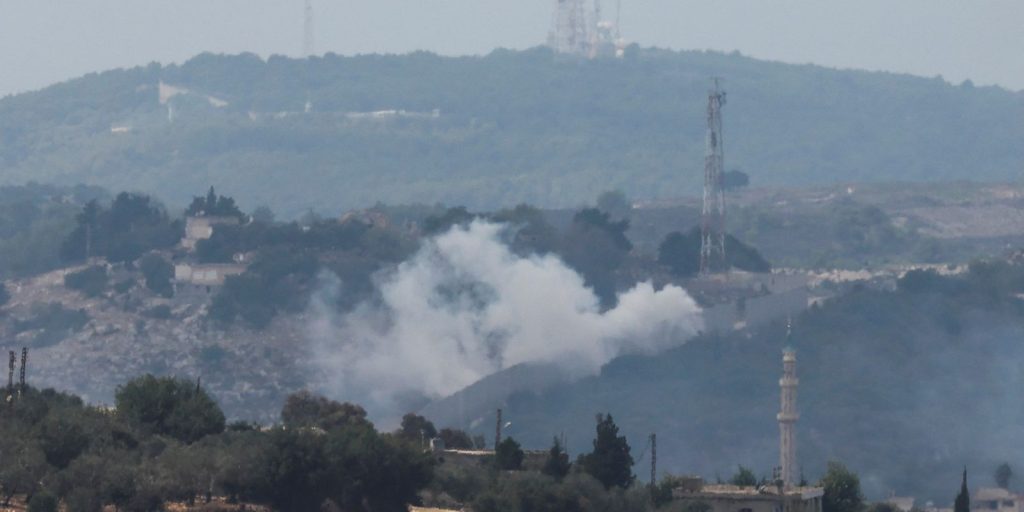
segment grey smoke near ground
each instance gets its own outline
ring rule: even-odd
[[[466,227],[458,227],[425,242],[417,254],[377,281],[379,298],[343,315],[335,313],[332,299],[343,285],[335,276],[324,276],[322,289],[313,297],[310,333],[318,363],[329,378],[327,392],[335,398],[361,403],[377,414],[400,414],[400,398],[419,395],[425,398],[439,398],[455,392],[494,372],[521,363],[556,363],[573,378],[593,374],[614,357],[628,353],[651,353],[683,343],[703,328],[700,308],[682,288],[670,285],[658,291],[649,283],[641,283],[620,295],[617,307],[601,312],[598,298],[584,284],[583,278],[554,255],[523,257],[516,255],[500,240],[504,226],[478,220]]]

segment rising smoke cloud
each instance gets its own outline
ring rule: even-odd
[[[466,227],[457,227],[425,242],[417,254],[390,273],[378,277],[378,299],[360,305],[349,314],[334,314],[331,300],[343,284],[334,276],[325,277],[321,291],[313,298],[310,332],[318,362],[330,379],[328,392],[336,398],[361,402],[373,410],[395,412],[396,398],[419,394],[430,399],[446,396],[502,369],[522,363],[556,363],[572,377],[594,374],[613,358],[626,353],[650,353],[683,343],[703,327],[699,307],[683,289],[672,285],[656,291],[650,283],[641,283],[620,295],[617,307],[601,312],[597,296],[585,285],[581,276],[552,255],[524,257],[514,254],[500,239],[505,226],[478,220]]]

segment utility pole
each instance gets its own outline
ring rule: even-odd
[[[7,389],[6,399],[9,405],[13,405],[14,391],[14,373],[16,361],[16,354],[13,350],[9,352],[9,369]]]
[[[21,355],[20,380],[20,385],[18,394],[19,399],[26,390],[26,367],[27,361],[28,351],[27,347],[23,347]]]
[[[498,447],[501,442],[502,434],[502,409],[498,407],[496,415],[497,417],[496,426],[496,430],[494,448],[495,452],[497,452]]]
[[[650,482],[652,493],[655,489],[657,483],[656,478],[657,452],[656,434],[652,433],[650,436],[651,454],[651,469]]]
[[[726,102],[726,93],[719,88],[719,78],[714,78],[713,89],[709,91],[707,113],[707,132],[702,215],[701,216],[701,232],[702,236],[701,247],[700,274],[705,275],[727,269],[725,250],[725,220],[726,212],[723,181],[724,169],[724,150],[723,146],[721,108]]]

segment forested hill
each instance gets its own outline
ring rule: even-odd
[[[234,191],[245,208],[267,203],[284,215],[297,215],[310,205],[327,212],[374,203],[443,202],[481,208],[528,202],[543,206],[575,206],[607,189],[620,188],[635,199],[691,195],[702,182],[704,112],[710,76],[722,77],[729,96],[724,115],[728,167],[747,171],[755,185],[800,185],[857,181],[1014,180],[1024,166],[1024,94],[968,84],[952,85],[940,79],[763,62],[735,54],[631,48],[622,60],[571,61],[557,58],[548,50],[497,51],[485,57],[448,58],[425,53],[396,56],[325,57],[302,60],[202,54],[182,65],[144,67],[93,74],[41,90],[0,99],[0,181],[11,184],[33,180],[92,184],[154,192],[177,204],[210,185]],[[170,99],[170,110],[158,100],[159,82],[190,92]],[[374,119],[357,113],[401,109],[413,114]]]
[[[612,361],[599,375],[541,393],[515,396],[503,409],[505,418],[513,422],[514,435],[527,446],[543,446],[553,434],[566,433],[572,453],[588,450],[594,412],[611,412],[638,454],[649,453],[643,446],[650,432],[657,432],[659,468],[676,474],[695,472],[713,480],[716,474],[727,479],[740,463],[767,477],[778,462],[778,430],[775,414],[780,408],[778,379],[782,371],[782,348],[788,344],[797,349],[800,419],[797,428],[799,466],[808,481],[818,480],[830,460],[841,460],[859,473],[868,497],[879,500],[894,492],[944,504],[955,494],[959,473],[965,464],[972,470],[971,486],[990,487],[992,471],[1003,461],[1018,465],[1024,456],[1020,427],[1024,412],[1018,404],[1024,366],[1024,305],[1017,294],[1024,289],[1024,265],[976,262],[964,276],[944,277],[921,271],[911,272],[893,292],[858,288],[794,318],[792,341],[787,341],[783,323],[751,333],[699,337],[678,348],[653,356],[629,356]]]

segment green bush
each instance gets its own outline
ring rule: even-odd
[[[146,310],[142,313],[143,316],[154,319],[165,320],[172,318],[172,312],[170,306],[162,304]]]
[[[64,279],[64,283],[67,288],[73,289],[81,292],[88,297],[96,297],[103,293],[106,289],[108,284],[108,274],[105,266],[99,265],[95,265],[74,273],[67,274]]]
[[[525,455],[518,442],[509,436],[501,442],[496,448],[495,453],[495,464],[499,470],[513,471],[522,469],[522,465]]]
[[[89,320],[88,314],[83,310],[73,310],[65,308],[62,303],[56,302],[52,303],[34,303],[30,309],[30,316],[25,319],[15,319],[12,326],[16,333],[36,330],[40,331],[33,340],[32,346],[38,348],[58,343],[71,334],[80,330]]]
[[[135,286],[136,282],[132,279],[126,279],[114,283],[113,288],[115,292],[119,294],[123,294],[131,290]]]
[[[45,491],[34,494],[28,504],[28,512],[58,512],[59,506],[59,500],[53,495]]]
[[[147,288],[160,295],[166,297],[172,297],[174,292],[172,281],[174,277],[174,267],[162,257],[156,254],[149,254],[141,259],[139,265],[142,273],[144,277]]]

